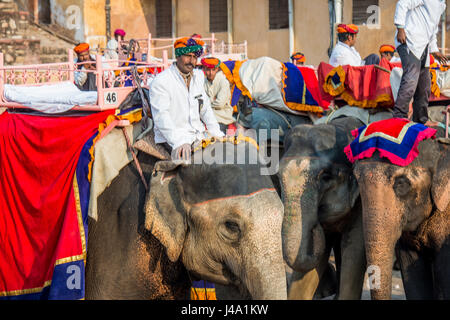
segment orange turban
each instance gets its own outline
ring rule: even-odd
[[[201,64],[206,67],[210,69],[218,68],[221,62],[219,59],[211,57],[208,58],[204,58],[201,60]]]
[[[293,54],[292,53],[291,60],[296,60],[300,62],[305,62],[306,60],[306,59],[303,53],[299,52],[297,52]]]
[[[346,33],[357,34],[359,31],[358,27],[356,25],[352,24],[347,24],[349,25],[343,24],[339,24],[337,28],[338,33]]]
[[[81,43],[77,45],[74,49],[74,51],[78,54],[82,53],[83,52],[88,51],[90,47],[89,46],[87,43]]]
[[[176,57],[189,53],[195,53],[196,56],[199,57],[202,55],[204,42],[198,38],[193,38],[185,37],[177,40],[176,40],[174,44],[175,52]]]
[[[379,50],[380,53],[389,52],[390,52],[394,53],[395,51],[395,47],[391,45],[385,45],[387,44],[383,45],[382,45]]]

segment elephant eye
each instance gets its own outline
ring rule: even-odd
[[[394,185],[393,187],[395,192],[397,196],[402,197],[406,196],[410,191],[411,189],[411,183],[407,177],[403,175],[396,178],[395,179]]]
[[[333,177],[331,172],[327,170],[323,171],[322,171],[319,176],[320,180],[326,183],[331,181]]]
[[[220,230],[220,234],[225,240],[233,242],[239,241],[241,237],[241,229],[238,223],[232,220],[227,220],[221,225]]]
[[[232,221],[228,220],[230,221],[226,221],[225,224],[226,229],[231,233],[240,233],[240,228],[238,224],[236,222]]]

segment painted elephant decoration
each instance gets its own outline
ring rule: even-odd
[[[439,142],[436,140],[422,140],[418,145],[419,155],[407,166],[395,165],[385,158],[381,158],[377,151],[371,158],[356,161],[354,171],[360,187],[363,210],[363,226],[368,268],[373,272],[374,280],[371,287],[371,299],[390,299],[391,294],[393,258],[395,254],[400,266],[407,299],[450,299],[450,150],[448,140]],[[438,129],[438,137],[443,134],[442,130]]]
[[[332,248],[335,254],[337,270],[338,290],[337,299],[360,299],[365,269],[365,259],[358,185],[352,171],[352,166],[343,152],[344,147],[352,140],[351,131],[361,126],[362,122],[352,117],[343,117],[334,120],[327,124],[313,125],[300,125],[293,128],[285,139],[285,152],[280,163],[279,175],[285,212],[282,230],[284,257],[289,267],[301,274],[315,269],[318,274],[316,278],[320,278],[327,269],[329,256]]]
[[[260,174],[261,164],[249,161],[249,154],[257,154],[256,148],[248,143],[233,144],[218,142],[194,153],[191,163],[164,161],[156,162],[155,158],[140,152],[138,156],[145,177],[150,180],[150,192],[146,192],[133,163],[124,168],[99,199],[99,221],[89,221],[89,244],[86,279],[86,299],[189,299],[191,280],[202,279],[234,288],[244,296],[254,299],[286,299],[286,281],[281,243],[281,228],[283,216],[283,206],[273,185],[271,178]],[[226,148],[225,158],[246,155],[238,165],[235,161],[219,163],[212,161]],[[197,155],[202,156],[202,161],[196,163]]]

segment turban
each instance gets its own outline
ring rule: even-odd
[[[114,33],[116,35],[123,37],[127,34],[126,33],[123,29],[116,29]]]
[[[193,53],[197,56],[195,57],[199,57],[202,55],[204,42],[202,40],[198,39],[190,38],[187,37],[176,40],[174,44],[175,52],[176,57],[178,57],[189,53]]]
[[[346,33],[357,34],[358,32],[359,31],[357,26],[353,24],[345,25],[347,24],[339,24],[337,28],[338,33]]]
[[[74,49],[74,51],[78,54],[80,54],[81,53],[89,50],[89,45],[86,43],[81,43],[77,45]]]
[[[218,68],[221,63],[221,61],[220,60],[216,58],[211,57],[209,58],[204,58],[201,60],[201,64],[206,67],[210,69]]]
[[[382,45],[379,50],[380,53],[389,52],[390,52],[394,53],[395,51],[395,47],[391,45]]]
[[[291,57],[290,56],[291,60],[298,60],[300,62],[305,62],[306,60],[306,59],[303,53],[299,52],[294,53]]]

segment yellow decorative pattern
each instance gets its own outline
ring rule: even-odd
[[[288,87],[285,81],[287,78],[287,68],[285,64],[281,63],[282,67],[282,85],[283,83],[282,94],[283,100],[287,107],[292,110],[296,111],[300,111],[318,113],[322,114],[323,112],[323,108],[319,106],[316,106],[308,105],[304,103],[306,99],[306,85],[304,85],[303,91],[302,102],[304,102],[300,104],[295,102],[287,102],[285,96],[285,92],[284,88]]]
[[[249,91],[248,90],[241,81],[239,74],[240,67],[241,67],[243,63],[247,61],[248,60],[243,60],[245,61],[236,61],[235,64],[232,74],[233,74],[233,79],[235,84],[241,91],[243,95],[253,100]]]
[[[323,85],[323,90],[333,96],[336,96],[343,93],[345,90],[345,81],[346,77],[345,72],[342,66],[338,66],[330,71],[330,72],[326,77],[326,79]],[[336,88],[334,86],[332,83],[331,78],[336,74],[338,74],[340,81],[341,85]]]
[[[354,96],[345,89],[345,72],[341,65],[331,70],[326,79],[323,85],[323,90],[333,96],[339,96],[350,105],[362,108],[376,108],[380,106],[390,106],[393,102],[391,96],[388,94],[382,94],[378,96],[375,100],[364,100],[360,101],[355,99]],[[331,78],[337,73],[340,79],[341,85],[335,88],[331,80]]]
[[[91,148],[89,149],[89,153],[91,157],[91,160],[88,166],[88,181],[91,182],[92,174],[92,167],[94,160],[94,147],[96,143],[100,137],[102,131],[110,125],[113,121],[118,120],[128,120],[132,124],[141,120],[142,118],[142,109],[138,108],[128,113],[121,115],[116,114],[121,111],[117,109],[115,115],[109,115],[104,122],[99,124],[98,133],[94,139]]]
[[[435,96],[439,98],[440,96],[440,89],[438,85],[437,84],[437,77],[436,70],[430,68],[431,78],[431,91]]]
[[[388,94],[384,94],[380,95],[374,100],[365,100],[361,101],[355,100],[355,99],[351,94],[346,91],[345,91],[340,95],[349,105],[354,106],[356,106],[362,108],[375,108],[381,106],[391,105],[392,103],[392,99],[390,95]]]
[[[215,290],[214,288],[195,288],[191,287],[191,300],[217,300]]]
[[[230,83],[230,85],[234,85],[234,81],[232,72],[230,71],[225,63],[221,63],[219,67],[222,71],[226,77],[227,79]]]
[[[215,137],[201,140],[203,141],[191,152],[194,153],[200,149],[204,149],[208,146],[214,144],[218,142],[224,143],[229,142],[233,144],[237,145],[243,142],[245,142],[249,143],[253,145],[259,150],[259,147],[256,141],[250,137],[240,134],[237,136],[230,136],[217,138]]]

